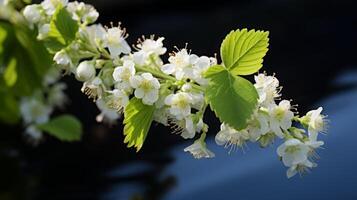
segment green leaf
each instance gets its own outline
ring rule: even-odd
[[[0,55],[3,53],[4,49],[4,44],[3,44],[7,36],[7,34],[8,34],[6,29],[4,28],[6,27],[0,26]]]
[[[9,87],[11,87],[16,83],[17,79],[17,73],[16,68],[17,62],[15,58],[11,58],[11,59],[6,69],[5,68],[4,77],[5,84]]]
[[[50,135],[53,136],[62,141],[66,141],[70,142],[74,141],[78,141],[81,139],[82,131],[82,126],[79,120],[74,117],[70,115],[63,115],[58,117],[57,117],[46,123],[38,126],[39,129],[46,132]]]
[[[250,30],[244,29],[242,30],[231,31],[226,37],[223,42],[221,46],[221,57],[223,61],[225,67],[231,71],[235,75],[249,75],[254,73],[258,71],[262,66],[263,58],[266,54],[268,50],[269,40],[268,36],[269,32]]]
[[[153,116],[155,108],[156,107],[143,104],[141,100],[134,97],[129,102],[125,109],[124,114],[124,125],[125,123],[124,132],[125,138],[124,143],[128,143],[128,148],[133,146],[137,148],[137,152],[141,149],[145,140],[151,124],[153,120]]]
[[[256,107],[258,96],[257,92],[254,86],[247,80],[241,77],[234,75],[222,66],[211,66],[205,74],[205,77],[209,79],[209,85],[206,90],[206,100],[210,105],[211,109],[215,112],[218,118],[223,122],[238,130],[244,129],[247,125],[247,120],[252,116],[253,112]]]
[[[75,39],[77,31],[78,31],[79,27],[78,23],[74,20],[72,18],[70,14],[66,9],[65,7],[59,7],[54,14],[54,15],[50,23],[50,30],[48,34],[48,38],[46,41],[47,46],[51,49],[54,50],[58,50],[68,45]]]

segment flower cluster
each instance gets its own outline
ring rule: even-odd
[[[185,139],[191,139],[201,135],[193,144],[184,149],[196,158],[207,158],[214,157],[214,153],[207,149],[205,141],[208,125],[204,123],[203,116],[207,106],[205,99],[205,92],[209,82],[204,75],[206,71],[217,64],[216,57],[200,56],[196,55],[184,48],[170,54],[168,61],[164,61],[162,57],[167,51],[163,44],[164,38],[152,36],[139,39],[137,44],[131,48],[126,41],[127,35],[126,30],[118,24],[117,26],[105,27],[100,24],[93,24],[98,17],[98,13],[92,6],[76,2],[69,3],[65,0],[46,0],[39,4],[29,5],[23,11],[24,16],[30,24],[38,30],[38,39],[46,40],[50,30],[50,21],[57,7],[64,7],[75,22],[79,24],[78,32],[75,39],[66,46],[54,53],[54,60],[58,67],[68,74],[73,74],[77,80],[83,83],[82,92],[95,102],[101,113],[96,117],[99,122],[115,123],[133,98],[139,99],[144,105],[155,107],[153,120],[166,126],[170,126]],[[261,147],[268,147],[277,137],[286,140],[277,151],[283,162],[289,168],[288,177],[292,176],[297,172],[302,172],[316,165],[312,159],[315,154],[315,150],[324,143],[317,140],[318,133],[323,132],[326,126],[325,116],[321,115],[321,108],[311,111],[302,117],[296,116],[294,107],[288,100],[275,101],[281,98],[279,83],[276,77],[258,73],[255,77],[254,86],[259,96],[258,104],[246,128],[242,130],[236,130],[223,122],[221,126],[221,130],[216,136],[216,144],[228,147],[231,151],[237,148],[242,148],[248,141],[260,143]],[[298,122],[308,130],[307,136],[303,129],[293,126],[293,122]]]
[[[41,141],[43,134],[41,130],[36,126],[47,123],[50,119],[50,116],[55,108],[63,108],[64,104],[69,100],[63,91],[68,87],[63,83],[59,83],[60,74],[58,70],[53,67],[45,76],[43,81],[43,85],[44,89],[38,89],[30,96],[22,97],[20,103],[20,111],[23,121],[25,127],[26,125],[25,135],[32,144],[37,145]]]
[[[316,149],[322,146],[325,143],[317,140],[318,133],[322,133],[326,131],[327,123],[326,116],[321,114],[322,109],[321,107],[316,110],[309,111],[304,117],[295,116],[296,110],[288,100],[281,100],[278,104],[276,101],[281,97],[279,83],[278,79],[274,76],[268,76],[265,74],[259,74],[255,76],[255,87],[259,95],[258,105],[253,117],[249,120],[247,128],[239,131],[232,128],[225,124],[221,124],[221,130],[216,136],[216,144],[231,148],[229,149],[243,148],[247,141],[260,143],[260,147],[266,147],[273,142],[275,138],[280,138],[286,141],[277,148],[277,153],[282,160],[285,166],[289,167],[287,174],[289,178],[295,175],[297,172],[302,173],[317,165],[312,158],[317,158],[316,153]],[[305,130],[298,127],[293,126],[294,121],[300,124],[301,128],[306,128],[308,131],[308,135],[305,134]]]

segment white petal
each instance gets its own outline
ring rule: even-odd
[[[171,64],[166,64],[164,65],[163,65],[161,69],[164,73],[169,74],[173,74],[175,71],[175,65]]]
[[[143,98],[145,94],[143,90],[141,88],[137,88],[134,93],[135,97],[139,98],[139,99]]]
[[[296,166],[293,166],[289,168],[286,173],[287,173],[287,177],[290,178],[296,175],[297,173]]]
[[[130,83],[133,88],[138,88],[141,82],[142,82],[142,78],[139,76],[134,76],[130,78]]]

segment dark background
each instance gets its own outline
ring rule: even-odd
[[[299,111],[303,113],[331,97],[351,91],[356,88],[356,83],[337,84],[341,74],[350,74],[357,69],[357,23],[356,2],[341,0],[337,1],[315,0],[306,1],[298,0],[205,1],[197,0],[93,0],[84,2],[94,5],[100,13],[99,23],[109,26],[110,22],[122,22],[122,26],[126,27],[129,34],[128,42],[132,44],[142,35],[154,34],[166,38],[164,42],[169,51],[173,51],[175,45],[182,49],[188,41],[188,47],[194,54],[213,56],[218,53],[221,42],[230,30],[241,28],[257,29],[270,31],[270,49],[265,59],[263,68],[269,75],[275,72],[283,87],[283,98],[292,99],[299,105]],[[83,122],[85,133],[82,142],[69,144],[60,142],[47,136],[44,142],[35,148],[27,144],[22,135],[22,128],[1,125],[0,142],[1,146],[0,169],[0,191],[9,195],[3,199],[42,199],[46,200],[79,199],[158,199],[162,196],[169,199],[190,199],[204,197],[198,195],[174,196],[170,192],[187,184],[179,181],[181,172],[190,171],[192,166],[189,164],[169,174],[166,169],[175,168],[181,157],[188,159],[189,155],[183,152],[183,139],[170,133],[170,129],[157,125],[153,125],[143,148],[138,154],[132,149],[127,149],[123,143],[122,126],[121,122],[111,127],[96,123],[94,118],[99,112],[91,101],[80,92],[81,85],[71,77],[65,77],[63,80],[69,85],[67,92],[71,100],[65,111],[76,115]],[[335,195],[323,197],[318,193],[312,196],[302,193],[296,194],[299,198],[330,199],[357,199],[357,192],[352,189],[338,193],[338,183],[347,184],[347,188],[357,188],[357,181],[337,182],[343,180],[357,180],[357,175],[352,173],[337,175],[327,179],[328,173],[323,176],[318,174],[313,180],[314,191],[329,191],[336,190]],[[204,199],[214,199],[218,194],[223,199],[233,198],[238,199],[282,199],[288,190],[281,189],[281,196],[267,195],[257,196],[257,192],[268,190],[272,183],[285,183],[285,170],[276,158],[275,162],[279,164],[279,177],[270,176],[268,181],[264,181],[267,188],[243,194],[233,188],[222,194],[218,192],[230,183],[217,184],[216,190],[202,190],[206,195]],[[205,119],[210,126],[209,134],[212,138],[219,129],[219,123],[209,111]],[[334,121],[357,121],[356,114],[351,112],[347,115],[342,115]],[[349,158],[343,159],[350,168],[357,166],[357,157],[352,154]],[[332,122],[340,104],[326,103],[331,108]],[[244,187],[253,187],[243,183],[251,183],[249,177],[234,179]],[[325,153],[323,160],[341,158],[342,154]],[[300,180],[299,187],[303,192],[310,179],[295,177]],[[218,159],[204,162],[212,166],[219,162],[225,162]],[[264,165],[263,161],[246,161],[256,165]],[[346,96],[348,101],[356,102],[356,96]],[[228,160],[239,159],[241,153],[237,152],[239,156],[231,155]],[[333,148],[347,147],[345,143],[341,142]],[[345,129],[349,133],[357,133],[352,127]],[[333,172],[334,168],[325,164],[325,168]],[[273,148],[264,153],[271,154],[275,153]],[[327,180],[337,183],[326,185]],[[318,166],[310,176],[320,170]],[[251,157],[249,150],[244,157]],[[119,168],[119,175],[112,172]],[[351,80],[357,80],[357,76],[352,76]],[[343,175],[343,179],[332,179]],[[251,180],[258,177],[251,174]],[[215,185],[215,180],[211,180],[211,185]],[[259,174],[259,178],[268,176]],[[199,169],[195,175],[200,176]],[[342,151],[355,150],[351,148]]]

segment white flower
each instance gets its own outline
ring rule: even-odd
[[[306,159],[306,160],[298,164],[292,166],[288,169],[286,173],[288,178],[290,178],[294,176],[298,173],[301,174],[305,173],[308,169],[308,168],[312,168],[318,166],[314,163],[313,163],[310,161]]]
[[[131,50],[130,47],[125,40],[125,31],[124,31],[118,27],[108,28],[106,35],[105,34],[104,46],[108,48],[111,55],[114,58],[123,53],[126,54],[130,53]]]
[[[95,100],[102,97],[103,91],[102,85],[103,83],[101,79],[97,77],[94,78],[94,79],[84,82],[82,87],[81,90],[84,93],[90,98],[94,99]]]
[[[184,83],[186,84],[182,85],[181,90],[184,92],[190,92],[192,89],[192,87],[190,83]]]
[[[215,157],[215,154],[206,147],[206,143],[203,141],[199,140],[196,140],[193,144],[189,146],[184,149],[185,152],[190,152],[194,157],[194,158],[198,159],[205,158],[211,158]]]
[[[141,99],[142,99],[143,103],[148,105],[152,105],[158,100],[159,96],[159,92],[160,84],[158,80],[151,75],[153,74],[147,73],[142,73],[144,74],[134,76],[130,78],[130,83],[133,88],[135,88],[135,90],[134,94],[136,98]]]
[[[270,121],[270,127],[273,132],[279,137],[282,138],[284,137],[283,132],[290,128],[292,124],[292,120],[294,116],[294,113],[290,110],[291,108],[290,101],[284,100],[283,100],[278,104],[280,105],[271,105],[273,106],[269,109]]]
[[[163,42],[164,38],[162,37],[161,37],[156,40],[152,39],[153,38],[147,39],[146,39],[141,43],[136,46],[144,52],[145,52],[147,56],[148,56],[152,55],[150,54],[161,55],[165,54],[167,49],[164,47],[163,46]]]
[[[191,139],[195,137],[196,131],[197,133],[201,132],[204,126],[203,120],[201,118],[199,119],[195,118],[198,117],[194,115],[190,115],[180,120],[170,118],[170,120],[169,121],[172,126],[173,130],[174,133],[179,134],[180,134],[182,138],[187,139]]]
[[[39,143],[43,136],[43,134],[38,128],[37,129],[35,125],[31,125],[26,128],[24,134],[25,132],[25,135],[29,138],[30,142],[34,144],[35,145],[37,145]]]
[[[238,147],[240,147],[242,148],[246,141],[249,140],[250,137],[248,132],[246,131],[248,130],[242,130],[238,131],[223,123],[222,123],[220,128],[222,129],[217,133],[217,134],[215,138],[216,143],[219,145],[224,145],[226,149],[227,148],[230,147],[230,151],[234,150]]]
[[[269,120],[268,116],[264,113],[263,113],[258,112],[253,115],[253,119],[249,121],[248,128],[247,126],[247,131],[248,131],[250,136],[250,140],[254,142],[257,141],[260,137],[260,136],[264,135],[270,131],[269,124]]]
[[[168,121],[169,123],[168,116],[168,112],[166,108],[163,107],[155,109],[154,113],[153,118],[156,122],[163,124],[164,126],[168,126],[169,125]]]
[[[88,34],[86,35],[92,46],[100,48],[103,48],[106,37],[107,32],[106,31],[104,27],[100,24],[94,24],[90,26],[86,26],[85,32],[84,30],[83,32],[84,34]]]
[[[45,11],[47,15],[52,16],[55,12],[56,8],[60,6],[64,6],[67,5],[68,1],[69,0],[44,0],[41,4],[41,5]]]
[[[309,139],[312,141],[316,141],[317,139],[318,133],[322,133],[326,132],[327,127],[327,123],[326,116],[322,115],[321,113],[323,109],[322,107],[317,108],[319,109],[313,110],[308,112],[304,118],[303,116],[303,120],[305,119],[307,122],[308,127]]]
[[[43,85],[48,86],[46,85],[51,85],[55,83],[61,78],[61,74],[59,69],[54,67],[53,67],[49,69],[48,70],[45,75],[43,79]]]
[[[56,64],[64,66],[67,66],[71,64],[72,62],[70,57],[67,53],[66,51],[62,50],[60,51],[58,51],[55,55],[53,59],[56,63]]]
[[[192,107],[198,110],[200,110],[202,107],[205,101],[203,93],[189,93],[192,98]]]
[[[64,91],[67,87],[66,84],[62,83],[58,83],[54,85],[50,88],[50,90],[48,94],[48,101],[49,105],[58,106],[56,107],[62,108],[64,104],[69,100],[64,92]]]
[[[110,108],[114,109],[118,112],[121,112],[123,108],[125,108],[129,101],[129,98],[127,94],[121,90],[115,89],[112,91],[110,91],[111,95],[107,98],[107,104]]]
[[[94,64],[92,61],[82,61],[78,66],[76,70],[76,78],[81,81],[88,81],[94,78],[96,74],[96,72]]]
[[[45,39],[48,35],[50,28],[50,24],[44,24],[40,26],[38,32],[37,39],[40,40],[41,40]]]
[[[29,98],[22,98],[20,102],[20,111],[25,124],[35,123],[37,124],[41,124],[45,123],[49,120],[49,116],[52,112],[52,108],[43,103],[41,100],[33,97]]]
[[[117,82],[127,82],[127,84],[134,75],[135,75],[136,71],[134,65],[135,65],[133,61],[129,60],[124,60],[123,65],[115,68],[113,74],[113,79]]]
[[[68,11],[72,14],[72,18],[75,20],[80,20],[83,22],[88,23],[92,23],[96,21],[99,16],[99,14],[92,5],[84,4],[83,2],[79,2],[75,1],[73,2],[68,3],[67,8]]]
[[[290,167],[300,164],[305,163],[308,158],[309,148],[306,144],[297,139],[289,139],[286,141],[277,148],[277,154],[281,157],[283,162],[285,166]]]
[[[278,97],[280,97],[279,90],[279,82],[277,78],[273,76],[267,76],[264,74],[258,74],[258,75],[254,77],[256,83],[254,85],[259,95],[259,99],[258,101],[261,105],[269,107],[270,105],[274,104],[274,99]]]
[[[135,52],[131,55],[131,59],[138,65],[140,66],[153,64],[156,66],[161,66],[162,64],[162,60],[158,57],[166,53],[166,48],[164,47],[162,42],[165,38],[161,37],[156,40],[155,41],[153,36],[149,38],[151,39],[144,39],[144,41],[139,41],[140,43],[136,46],[139,51]]]
[[[191,105],[193,101],[193,100],[190,94],[188,93],[183,92],[179,92],[177,93],[168,95],[165,99],[165,104],[170,106],[169,112],[171,112],[169,113],[177,118],[175,119],[181,120],[185,118],[191,114]]]
[[[165,73],[167,74],[171,74],[175,75],[176,79],[181,80],[185,78],[192,78],[194,77],[192,65],[192,62],[196,60],[197,56],[193,54],[191,55],[188,53],[186,49],[182,49],[182,50],[169,57],[169,60],[170,64],[166,64],[162,66],[161,70]]]
[[[36,4],[32,5],[29,5],[24,8],[23,13],[23,14],[27,21],[31,23],[32,24],[38,23],[41,20],[42,16],[40,12],[40,6]]]
[[[99,99],[95,102],[99,110],[100,109],[101,112],[98,116],[97,114],[96,121],[99,122],[105,122],[109,124],[113,124],[117,121],[116,120],[120,118],[120,116],[116,110],[111,108],[107,105],[103,99]]]
[[[206,56],[201,56],[194,60],[192,64],[193,64],[193,74],[194,80],[198,83],[202,85],[206,85],[208,84],[208,80],[204,78],[203,77],[204,72],[206,72],[209,67],[212,66],[213,63],[215,63],[214,58],[210,58]]]

